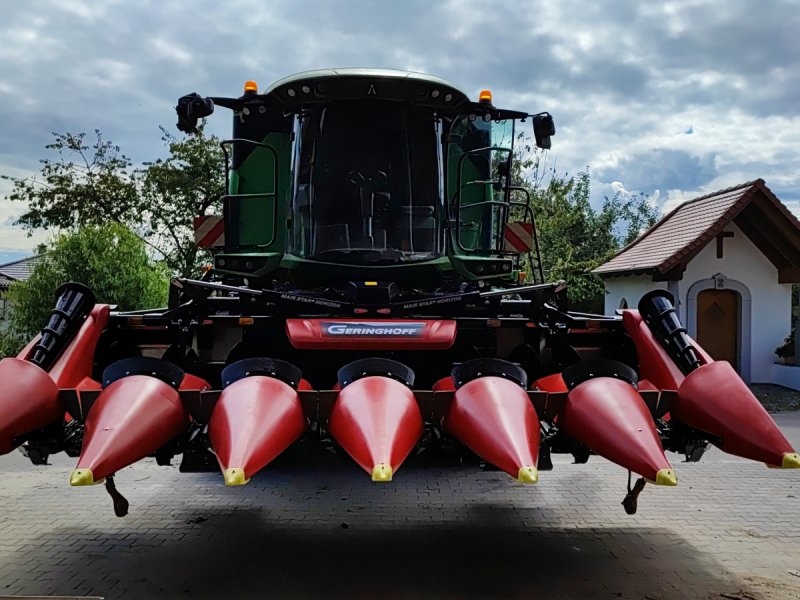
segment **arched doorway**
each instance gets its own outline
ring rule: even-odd
[[[706,289],[699,292],[697,296],[697,341],[703,349],[707,351],[713,359],[727,361],[738,371],[740,367],[741,325],[741,295],[733,289]]]

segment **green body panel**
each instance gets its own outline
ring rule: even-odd
[[[327,281],[351,281],[368,280],[407,282],[422,285],[432,279],[453,272],[453,267],[448,257],[441,257],[433,260],[399,265],[352,265],[333,263],[307,259],[288,254],[282,257],[280,268],[291,274],[293,280],[312,282],[318,282],[321,275]]]
[[[272,153],[263,148],[255,148],[234,172],[235,176],[231,178],[232,192],[244,196],[230,199],[238,205],[238,223],[228,223],[238,229],[240,250],[256,249],[283,253],[286,243],[286,222],[289,203],[290,162],[291,142],[288,135],[279,133],[270,133],[261,141],[274,149],[278,159],[278,171],[277,190],[273,190],[276,165]],[[247,197],[252,194],[266,194],[262,196]],[[267,195],[276,192],[274,197]],[[277,201],[277,212],[274,208]]]
[[[517,277],[517,272],[514,268],[512,261],[508,258],[476,256],[458,255],[453,255],[448,258],[455,272],[463,278],[469,280],[492,279],[507,279],[516,281]]]
[[[451,243],[453,254],[463,254],[475,250],[480,246],[485,235],[486,217],[488,213],[485,205],[472,208],[467,207],[491,199],[491,189],[488,185],[476,182],[487,179],[487,174],[481,172],[476,164],[474,156],[469,156],[460,161],[463,153],[458,144],[452,143],[448,145],[447,158],[447,176],[446,181],[447,199],[451,207],[455,207],[456,198],[459,193],[459,170],[461,178],[460,201],[462,209],[459,215],[453,214],[453,218],[459,219],[460,223],[458,238],[454,227],[451,231]]]
[[[238,171],[234,169],[229,169],[229,183],[227,191],[226,189],[227,194],[236,194],[238,189],[239,183],[239,178]]]
[[[283,257],[283,253],[254,252],[250,253],[227,253],[215,255],[215,269],[220,272],[228,274],[235,275],[257,279],[262,279],[267,277],[272,273],[277,270]]]

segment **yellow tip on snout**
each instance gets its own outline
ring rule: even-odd
[[[783,455],[781,468],[787,469],[796,468],[800,468],[800,453],[787,453]]]
[[[89,486],[102,483],[106,480],[104,478],[98,481],[95,481],[93,473],[90,469],[76,469],[71,473],[70,482],[70,486]]]
[[[244,469],[238,468],[230,468],[223,471],[224,480],[226,486],[241,486],[246,484],[250,481],[245,475]]]
[[[656,480],[653,482],[655,485],[668,486],[676,486],[678,483],[677,477],[675,473],[672,469],[662,469],[657,472]]]
[[[373,468],[372,473],[372,481],[377,482],[388,482],[392,480],[393,472],[392,467],[385,463],[379,463]]]
[[[538,469],[534,466],[525,466],[520,468],[518,472],[517,481],[521,483],[528,484],[534,484],[538,482]]]

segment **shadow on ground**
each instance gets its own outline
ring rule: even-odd
[[[169,527],[154,534],[134,531],[110,534],[63,528],[61,533],[100,550],[66,555],[48,590],[29,590],[33,593],[101,594],[107,597],[208,598],[622,598],[652,599],[753,598],[719,564],[711,563],[683,539],[666,530],[651,528],[574,529],[540,525],[524,527],[519,521],[521,511],[483,504],[475,509],[469,522],[457,527],[452,524],[404,527],[361,526],[356,522],[343,529],[341,523],[319,524],[312,530],[269,521],[261,509],[231,510],[202,515],[188,513],[174,516],[184,524],[194,523],[191,534],[171,535]],[[65,575],[78,570],[95,575],[79,583]],[[47,545],[49,536],[60,536],[58,530],[37,540]]]
[[[18,550],[14,570],[24,582],[18,593],[33,594],[103,595],[107,598],[516,598],[621,598],[643,600],[765,599],[759,582],[742,581],[715,560],[707,547],[702,551],[669,527],[586,527],[579,516],[593,513],[595,498],[591,494],[577,497],[575,506],[503,504],[490,490],[509,485],[500,473],[495,482],[490,474],[475,482],[468,478],[456,488],[431,488],[437,480],[424,470],[440,468],[421,459],[404,468],[405,486],[364,486],[366,475],[339,457],[317,454],[299,470],[298,453],[289,453],[240,490],[224,490],[218,473],[187,475],[186,485],[133,485],[138,474],[146,480],[150,471],[132,471],[128,479],[133,509],[127,520],[111,520],[104,510],[87,528],[58,523]],[[38,558],[39,549],[63,545],[65,539],[71,542],[54,565]],[[99,489],[86,510],[106,509],[110,513],[110,502]]]

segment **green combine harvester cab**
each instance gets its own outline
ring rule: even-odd
[[[366,279],[411,282],[433,289],[454,274],[468,281],[520,280],[521,254],[532,254],[532,281],[544,282],[527,191],[510,185],[515,138],[532,125],[538,147],[548,148],[555,128],[548,113],[532,114],[495,108],[487,90],[477,102],[470,102],[465,94],[444,80],[416,73],[365,69],[309,71],[280,80],[260,95],[251,81],[240,98],[203,98],[193,94],[179,100],[179,128],[190,133],[217,105],[232,109],[234,138],[224,143],[229,152],[228,193],[224,200],[225,246],[213,263],[217,273],[258,281],[276,277],[306,283],[322,278],[330,282]],[[517,221],[522,235],[506,234],[506,224]]]
[[[214,248],[214,265],[199,279],[173,278],[168,307],[134,312],[113,311],[83,285],[68,282],[57,291],[56,307],[41,332],[17,357],[0,360],[0,455],[19,447],[34,464],[46,464],[49,454],[61,451],[80,458],[69,482],[76,487],[104,482],[120,517],[129,506],[114,484],[115,474],[148,455],[164,465],[181,455],[180,472],[221,471],[225,485],[242,486],[291,445],[333,450],[381,483],[391,482],[403,463],[424,452],[446,464],[484,465],[504,472],[520,483],[537,483],[539,472],[553,469],[552,453],[568,454],[581,464],[597,453],[629,471],[624,510],[633,514],[645,483],[672,487],[678,482],[665,450],[697,462],[711,443],[726,452],[782,468],[800,468],[800,457],[728,362],[715,361],[686,334],[667,290],[653,290],[632,309],[610,317],[569,311],[565,283],[545,281],[528,191],[512,186],[514,141],[532,129],[538,148],[548,148],[555,130],[551,116],[495,108],[488,90],[475,102],[444,80],[416,73],[362,69],[309,71],[277,81],[261,95],[251,81],[238,99],[184,95],[177,105],[180,130],[190,133],[219,106],[233,110],[233,138],[224,142],[227,184],[223,215],[197,220],[211,240],[224,228],[224,245]]]

